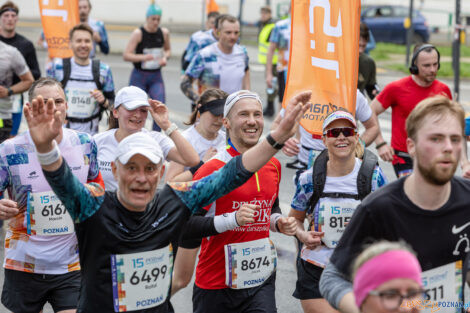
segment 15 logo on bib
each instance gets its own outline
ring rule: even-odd
[[[272,242],[269,238],[262,239],[246,242],[225,245],[225,261],[226,285],[233,289],[242,289],[255,287],[264,283],[272,274],[275,270],[277,265],[277,255],[276,250]]]

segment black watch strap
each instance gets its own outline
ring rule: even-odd
[[[279,150],[283,148],[284,146],[284,144],[279,143],[275,141],[275,139],[270,135],[272,134],[268,134],[268,137],[267,135],[266,139],[271,146],[275,149]]]
[[[14,92],[13,91],[10,87],[7,88],[8,96],[14,95],[13,94]]]

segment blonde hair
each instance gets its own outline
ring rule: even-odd
[[[397,242],[393,242],[385,240],[382,240],[371,244],[364,249],[357,257],[353,263],[353,268],[352,273],[354,278],[357,272],[362,265],[371,259],[386,252],[396,250],[404,250],[409,252],[416,256],[416,254],[410,246],[405,242],[401,240]]]
[[[411,112],[406,121],[406,126],[407,136],[416,141],[417,132],[422,126],[425,120],[429,115],[442,116],[449,114],[457,118],[462,128],[462,135],[464,135],[465,125],[465,114],[464,110],[460,104],[444,96],[433,96],[425,99],[418,103],[418,104]]]

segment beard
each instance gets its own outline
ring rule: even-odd
[[[423,166],[419,161],[419,155],[417,155],[417,162],[418,170],[425,180],[432,184],[441,186],[447,184],[454,175],[457,167],[457,163],[453,158],[453,164],[452,168],[448,171],[439,171],[435,163],[428,167]]]

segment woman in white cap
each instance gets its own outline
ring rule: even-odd
[[[218,152],[225,149],[226,142],[225,131],[221,130],[223,122],[223,117],[225,100],[229,95],[220,89],[211,88],[204,91],[198,99],[196,108],[191,115],[189,121],[186,125],[192,126],[182,132],[183,136],[189,141],[197,152],[200,158],[204,163]],[[179,181],[176,176],[188,169],[180,163],[175,162],[171,162],[165,179],[168,181]]]
[[[381,241],[371,245],[362,252],[356,259],[353,267],[354,277],[353,286],[355,301],[357,306],[362,313],[392,313],[407,312],[416,313],[420,311],[419,307],[424,306],[423,297],[423,286],[421,276],[421,267],[413,251],[404,242],[397,242]]]
[[[355,149],[358,145],[359,137],[355,118],[348,111],[341,109],[330,113],[324,120],[322,129],[323,133],[322,139],[327,149],[318,156],[313,166],[300,175],[289,215],[297,218],[297,226],[296,237],[299,241],[299,254],[296,262],[298,278],[293,296],[301,301],[302,307],[305,313],[331,313],[336,312],[321,295],[319,289],[320,277],[332,254],[346,226],[357,206],[366,195],[380,187],[386,183],[386,179],[382,171],[377,164],[377,158],[367,151],[370,155],[362,161],[356,157]],[[367,177],[364,184],[359,185],[358,176]],[[304,221],[307,217],[309,224],[308,230],[304,230]]]
[[[112,117],[110,117],[110,129],[107,131],[94,136],[98,149],[98,157],[99,167],[105,183],[106,190],[112,191],[117,189],[117,184],[111,171],[111,162],[115,160],[115,155],[117,147],[120,141],[130,135],[139,131],[148,132],[159,144],[163,152],[165,159],[177,162],[187,166],[193,166],[197,165],[199,161],[199,157],[191,145],[182,135],[178,130],[177,126],[168,119],[168,109],[164,104],[157,100],[148,99],[147,94],[140,88],[133,86],[129,86],[121,89],[116,95]],[[166,136],[160,132],[150,131],[144,128],[149,111],[154,120],[162,129]]]

